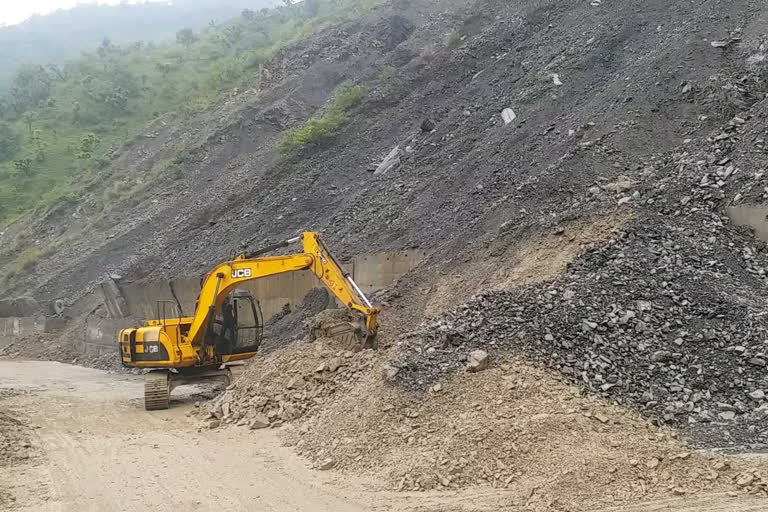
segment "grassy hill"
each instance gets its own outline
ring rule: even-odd
[[[77,202],[80,190],[95,176],[98,169],[108,164],[111,153],[123,143],[134,137],[147,122],[169,111],[178,111],[190,115],[209,106],[224,91],[242,82],[257,80],[262,63],[281,46],[331,24],[356,16],[379,1],[375,0],[306,0],[302,3],[257,11],[245,10],[238,19],[198,31],[184,30],[177,32],[175,42],[164,44],[141,43],[118,45],[106,40],[91,52],[60,66],[25,65],[15,75],[11,90],[0,102],[0,226],[27,212],[43,209],[62,200]]]

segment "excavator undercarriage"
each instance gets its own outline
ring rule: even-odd
[[[203,367],[199,368],[184,368],[177,370],[159,369],[149,370],[144,377],[144,401],[146,410],[161,410],[169,408],[170,395],[175,387],[187,384],[196,384],[202,381],[217,381],[225,385],[231,385],[244,368],[243,363],[234,363],[216,368]]]

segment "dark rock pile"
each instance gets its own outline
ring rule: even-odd
[[[293,310],[288,305],[279,313],[275,315],[266,322],[265,329],[265,338],[260,347],[260,353],[268,353],[303,337],[304,333],[304,323],[309,319],[329,307],[331,299],[326,288],[314,288],[305,295],[300,304]]]
[[[743,115],[700,145],[699,151],[680,152],[654,162],[666,166],[659,172],[648,165],[636,181],[618,182],[619,202],[634,208],[635,220],[618,235],[591,249],[571,263],[565,275],[551,282],[483,294],[401,338],[405,350],[394,366],[394,380],[410,390],[425,390],[446,374],[464,367],[471,350],[500,351],[517,350],[574,380],[586,390],[635,407],[657,421],[684,429],[701,445],[740,448],[753,448],[768,445],[768,372],[768,292],[765,277],[768,266],[766,246],[745,229],[733,227],[723,213],[722,206],[762,192],[765,186],[762,172],[748,172],[733,165],[728,154],[743,143],[758,148],[763,139],[753,135],[759,125]],[[586,193],[593,196],[605,195],[607,187],[593,187]]]

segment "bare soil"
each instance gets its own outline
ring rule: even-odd
[[[61,363],[1,360],[0,405],[14,425],[0,424],[0,439],[6,439],[23,425],[22,435],[39,455],[20,463],[15,457],[0,459],[0,493],[3,511],[174,511],[299,511],[464,511],[521,510],[515,494],[507,490],[474,488],[444,492],[391,492],[370,490],[373,480],[345,473],[313,471],[288,448],[282,446],[276,431],[237,429],[201,430],[187,415],[203,391],[195,388],[179,389],[169,411],[147,413],[141,408],[141,380],[134,376],[123,377]],[[734,497],[710,491],[704,494],[609,509],[586,509],[610,512],[669,511],[747,512],[765,510],[765,501],[741,495]]]

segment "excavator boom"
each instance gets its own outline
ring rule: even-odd
[[[301,241],[303,249],[302,253],[284,256],[254,257],[265,250],[242,254],[233,260],[222,263],[207,275],[203,283],[192,325],[187,336],[193,341],[199,338],[224,300],[234,288],[248,281],[282,273],[303,270],[311,270],[336,297],[347,307],[359,312],[364,318],[368,337],[375,337],[378,326],[377,322],[378,308],[373,307],[349,274],[344,272],[341,267],[323,244],[318,234],[313,232],[304,232],[301,236],[270,247],[270,251]]]

